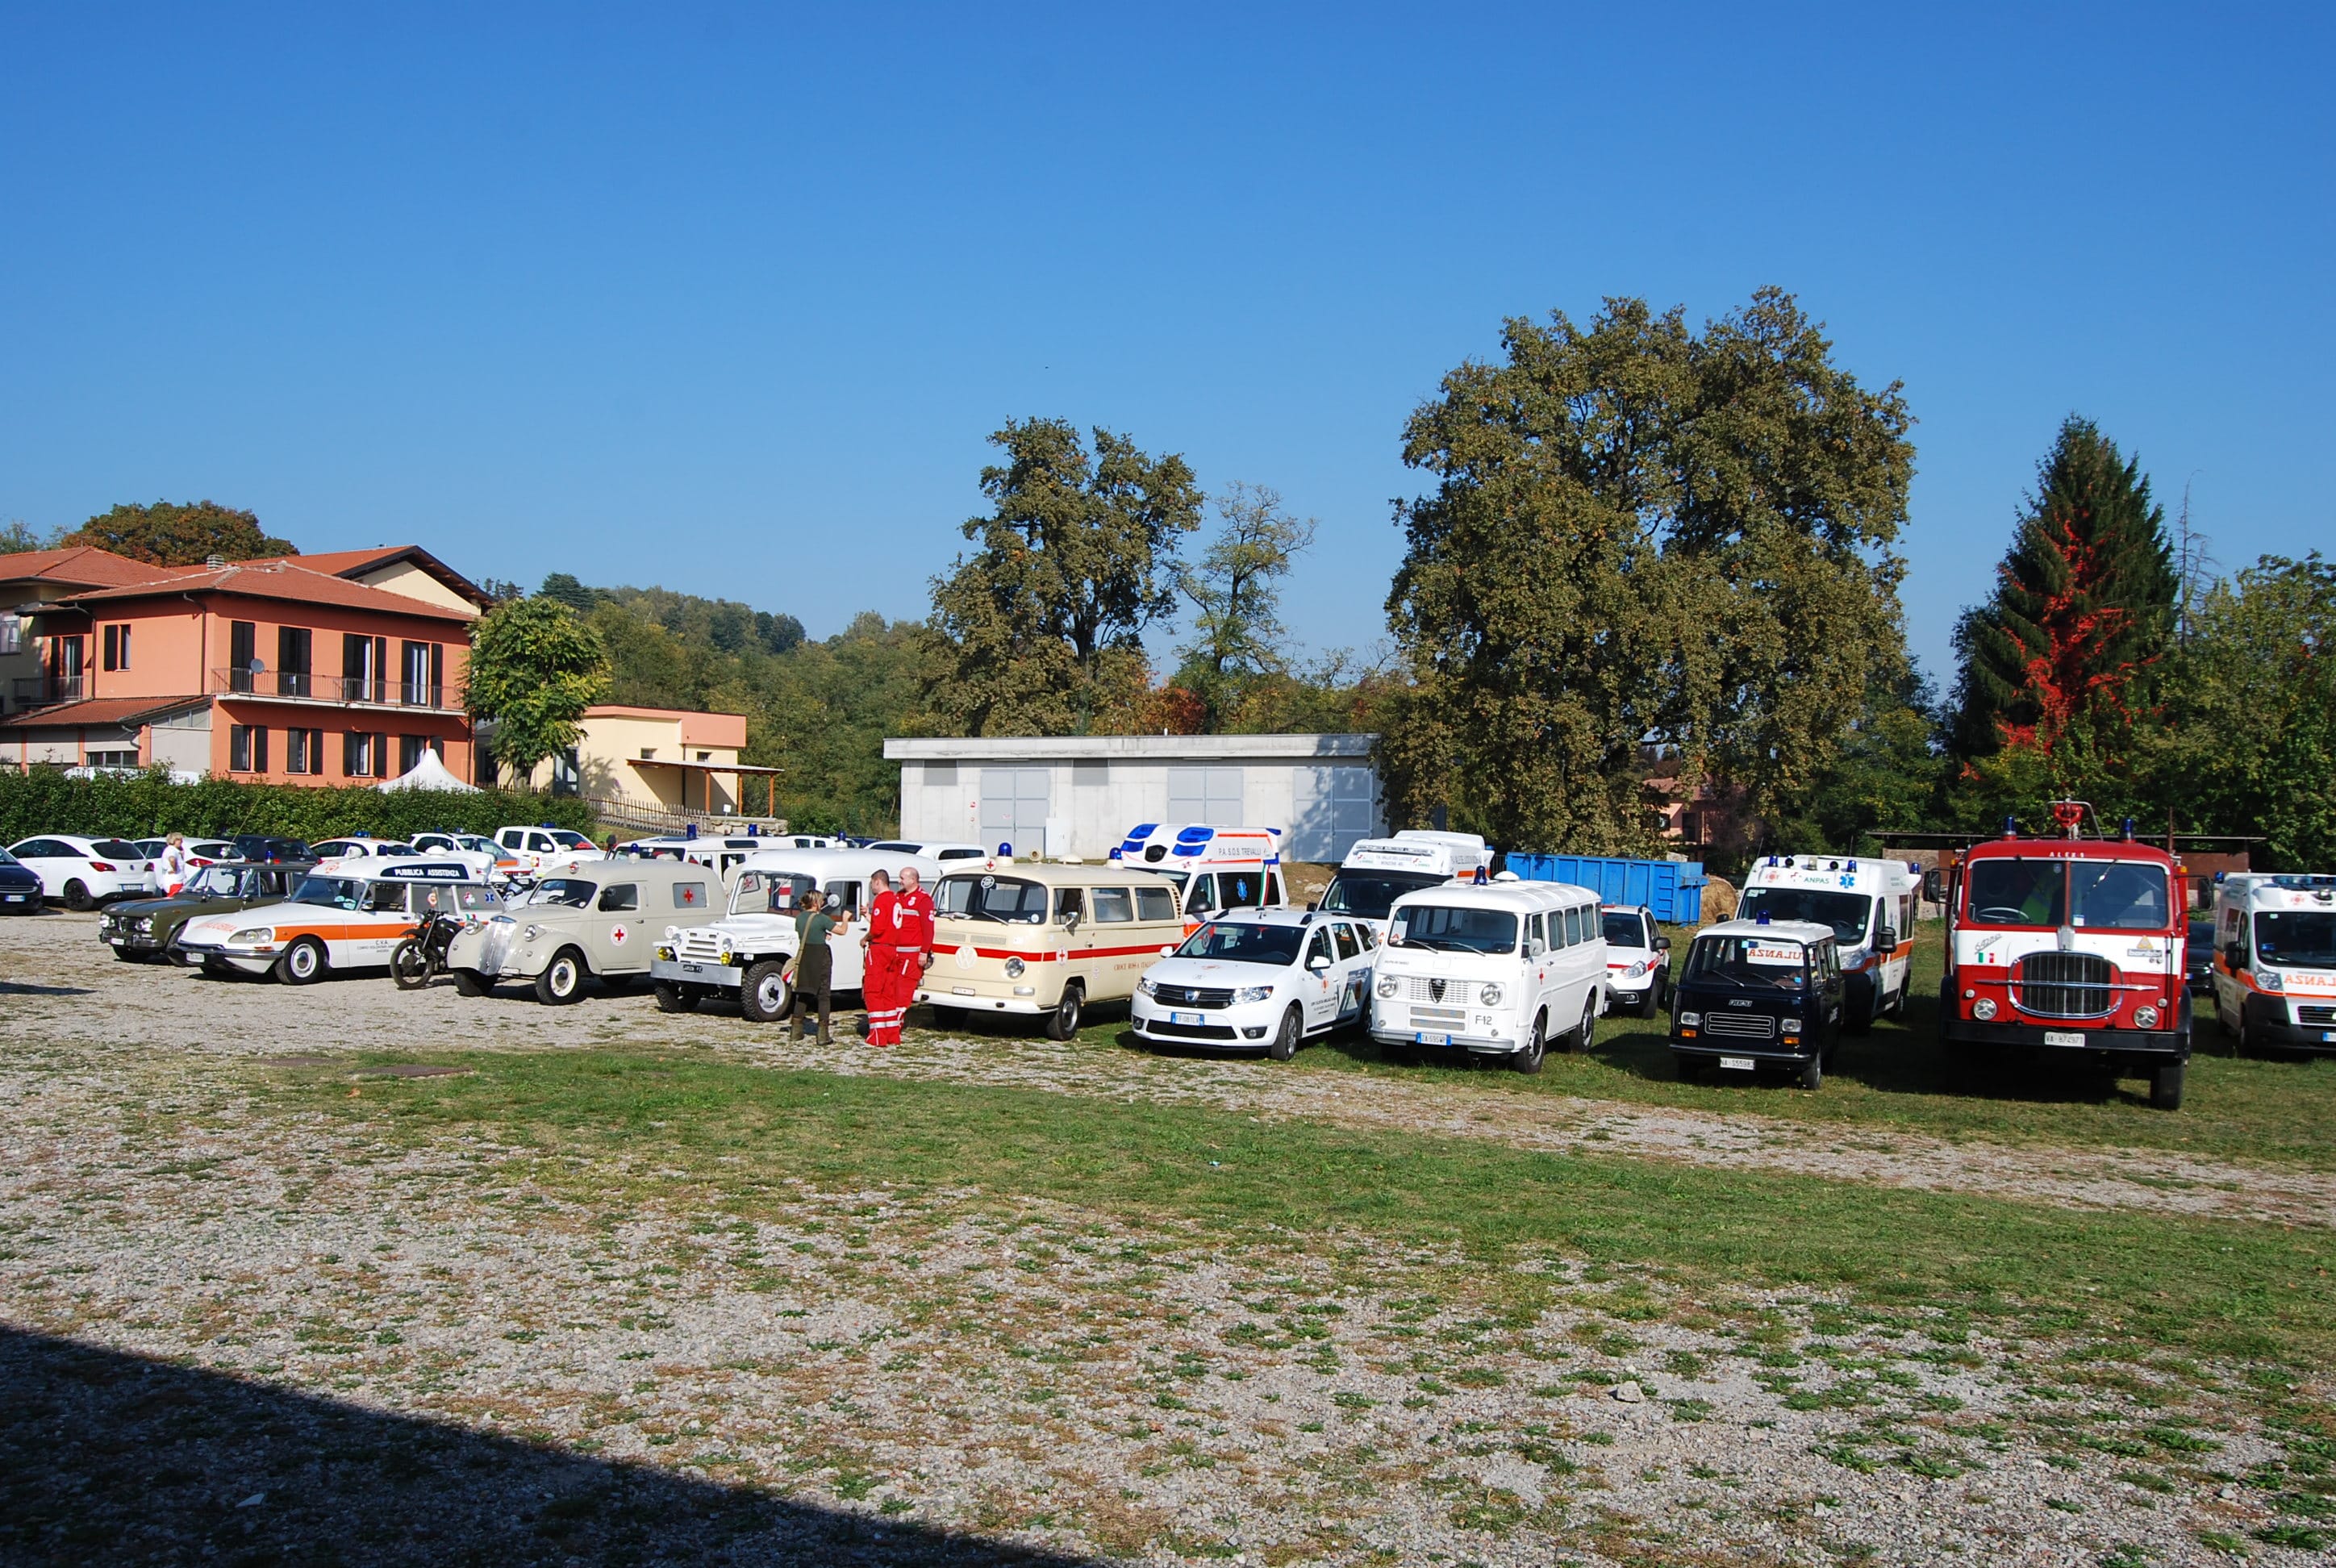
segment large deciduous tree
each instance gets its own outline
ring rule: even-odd
[[[1506,843],[1606,852],[1650,847],[1655,826],[1643,785],[1646,745],[1668,741],[1684,753],[1683,779],[1735,785],[1756,818],[1773,822],[1802,812],[1876,689],[1899,685],[1906,666],[1893,553],[1912,472],[1911,420],[1896,385],[1872,392],[1832,362],[1830,345],[1789,295],[1770,288],[1697,336],[1677,308],[1659,316],[1641,299],[1611,299],[1585,331],[1562,315],[1504,324],[1502,361],[1462,365],[1406,426],[1405,461],[1436,476],[1436,492],[1397,506],[1408,549],[1388,599],[1389,623],[1413,674],[1382,753],[1399,813],[1421,820],[1438,806]]]
[[[159,501],[147,506],[117,505],[54,541],[57,547],[95,546],[137,560],[161,565],[200,565],[214,554],[230,561],[297,553],[288,541],[265,534],[254,511],[224,507],[206,499],[190,504]]]
[[[1141,632],[1174,608],[1174,565],[1181,537],[1197,527],[1203,496],[1181,455],[1150,456],[1124,436],[1096,427],[1091,450],[1067,421],[1035,419],[1009,423],[990,438],[1007,459],[982,470],[981,485],[994,510],[962,525],[975,549],[932,585],[932,654],[926,701],[938,723],[967,734],[1066,734],[1119,726],[1142,706],[1150,687]]]
[[[540,763],[575,745],[586,708],[604,696],[609,685],[609,660],[600,636],[559,599],[539,596],[500,603],[474,621],[465,686],[465,706],[474,717],[493,721],[492,753],[523,782]]]
[[[1280,494],[1270,487],[1236,482],[1213,501],[1220,525],[1195,564],[1179,574],[1179,585],[1194,609],[1191,638],[1179,651],[1183,661],[1175,684],[1196,694],[1212,718],[1222,719],[1260,678],[1288,672],[1288,635],[1280,617],[1280,584],[1316,536],[1316,520],[1297,518],[1284,510]]]

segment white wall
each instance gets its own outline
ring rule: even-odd
[[[149,729],[149,765],[158,764],[172,769],[200,774],[208,773],[211,764],[211,708],[208,706],[155,722]]]

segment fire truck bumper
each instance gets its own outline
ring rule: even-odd
[[[2190,1019],[2187,1007],[2175,1029],[2145,1031],[2128,1028],[2086,1027],[2077,1024],[2058,1027],[1956,1018],[1946,1019],[1942,1029],[1942,1039],[1952,1047],[2035,1049],[2039,1051],[2185,1061],[2191,1054]]]

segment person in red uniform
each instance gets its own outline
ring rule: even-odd
[[[867,1015],[866,1038],[871,1046],[887,1047],[898,1042],[906,1003],[899,995],[898,978],[900,968],[897,956],[898,894],[891,888],[889,874],[880,870],[872,873],[870,880],[872,895],[866,934],[862,940],[864,953],[862,993]]]
[[[935,935],[935,903],[930,894],[921,887],[920,872],[910,865],[900,872],[900,890],[896,903],[896,950],[900,967],[900,1015],[903,1021],[924,972],[930,966]]]

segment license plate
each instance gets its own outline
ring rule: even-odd
[[[2049,1047],[2082,1047],[2086,1043],[2086,1036],[2080,1032],[2046,1030],[2043,1037],[2044,1044]]]
[[[691,961],[683,961],[678,966],[685,974],[698,975],[705,973],[705,966],[699,963]]]
[[[1724,1069],[1750,1071],[1755,1069],[1756,1064],[1754,1058],[1737,1057],[1720,1057],[1718,1065]]]
[[[2336,1043],[2336,1032],[2323,1032],[2321,1038],[2322,1043]]]
[[[1416,1033],[1415,1037],[1415,1043],[1418,1044],[1438,1046],[1448,1046],[1451,1042],[1451,1036],[1447,1033]]]
[[[1205,1023],[1205,1018],[1202,1013],[1177,1011],[1170,1014],[1172,1023],[1182,1025],[1202,1025]]]
[[[123,940],[121,936],[110,935],[102,939],[111,945],[119,945]]]
[[[26,895],[19,893],[5,894],[5,901],[12,903],[24,902]]]
[[[975,988],[968,986],[952,986],[952,994],[969,997],[977,995]]]

